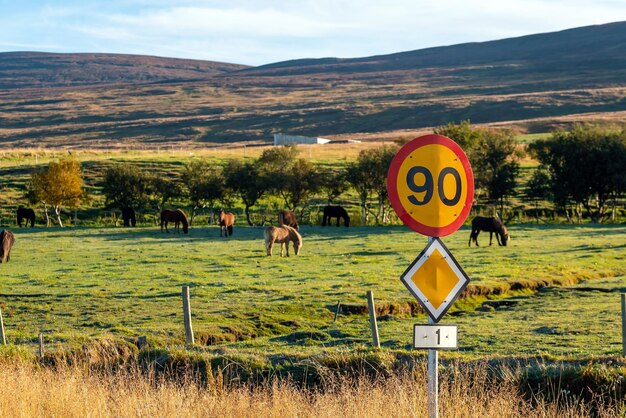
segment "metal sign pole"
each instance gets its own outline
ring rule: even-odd
[[[430,348],[428,351],[427,363],[428,373],[427,381],[429,418],[438,418],[438,351]],[[435,324],[436,322],[428,315],[428,324]],[[428,244],[434,239],[432,237],[428,237]]]
[[[428,392],[428,402],[429,418],[438,418],[438,351],[433,349],[428,349],[428,356],[427,364],[428,368],[428,380],[427,384]],[[428,323],[431,324],[436,324],[429,316]]]

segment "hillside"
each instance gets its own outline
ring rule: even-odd
[[[298,60],[251,68],[230,64],[149,57],[93,54],[53,54],[25,53],[0,54],[0,141],[10,146],[31,147],[144,147],[221,145],[227,143],[269,143],[274,132],[376,139],[397,137],[449,122],[469,119],[475,123],[517,123],[520,129],[536,132],[573,120],[604,119],[623,120],[626,107],[626,21],[481,43],[471,43],[355,59],[336,59]]]
[[[80,86],[125,83],[165,82],[204,79],[212,75],[248,68],[242,65],[196,60],[168,58],[150,56],[115,54],[66,54],[35,52],[9,52],[0,54],[0,89],[30,88]]]
[[[626,22],[618,22],[609,24],[590,26],[543,34],[537,34],[500,40],[477,43],[467,43],[370,57],[351,59],[332,58],[292,60],[249,69],[248,74],[277,75],[310,74],[324,72],[335,72],[350,73],[392,71],[433,68],[457,68],[477,66],[521,66],[531,70],[569,70],[573,65],[578,72],[583,69],[616,70],[623,70],[626,62]]]

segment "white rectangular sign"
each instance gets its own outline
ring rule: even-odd
[[[414,348],[421,349],[457,349],[457,325],[421,324],[416,324],[414,327]]]

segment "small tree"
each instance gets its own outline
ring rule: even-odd
[[[230,160],[226,165],[224,169],[225,184],[226,188],[230,190],[240,198],[244,204],[244,209],[247,221],[250,226],[253,226],[250,210],[266,192],[269,186],[266,178],[262,175],[256,163],[250,162],[243,162],[239,160]]]
[[[371,212],[374,216],[377,223],[388,221],[388,216],[389,202],[387,190],[387,176],[390,164],[397,150],[397,147],[382,146],[382,147],[361,151],[356,161],[348,166],[346,172],[346,177],[353,186],[357,192],[362,210],[362,218],[366,224]],[[377,208],[376,212],[371,211],[369,205],[369,199],[375,196],[377,203]]]
[[[197,211],[201,207],[209,207],[212,213],[215,202],[223,198],[225,185],[224,178],[220,169],[212,166],[205,160],[194,160],[185,165],[182,175],[182,179],[185,189],[185,193],[191,204],[190,224],[193,224]]]
[[[286,190],[289,181],[288,179],[294,172],[294,166],[297,162],[298,150],[295,145],[286,145],[288,146],[273,147],[264,151],[256,162],[256,168],[258,173],[264,180],[265,185],[269,191],[279,195]]]
[[[360,159],[351,163],[346,167],[346,171],[345,173],[347,181],[351,184],[357,193],[361,208],[361,218],[363,224],[367,224],[369,217],[369,200],[374,186],[373,185],[372,178],[369,174],[370,169],[363,160]]]
[[[115,207],[120,209],[140,207],[148,204],[148,198],[149,178],[145,174],[141,172],[137,166],[126,164],[122,164],[106,169],[102,185],[102,190],[105,197],[105,205],[108,207]]]
[[[308,200],[308,198],[319,191],[320,184],[319,180],[320,176],[318,172],[310,162],[304,159],[297,159],[291,167],[291,172],[285,175],[284,184],[279,192],[283,198],[287,207],[288,208],[295,211],[297,207]]]
[[[166,204],[171,200],[182,197],[183,193],[180,182],[174,179],[165,178],[159,175],[150,175],[147,177],[148,181],[147,191],[148,198],[152,205],[157,211],[158,214],[164,209]]]
[[[27,195],[32,203],[42,203],[48,227],[50,222],[48,212],[48,206],[51,206],[54,210],[59,227],[63,227],[60,215],[61,209],[64,206],[77,207],[84,197],[83,185],[83,181],[79,162],[72,158],[63,158],[56,162],[50,162],[46,169],[32,173],[29,189]]]
[[[481,130],[472,128],[469,120],[465,120],[459,124],[455,124],[451,122],[446,125],[439,127],[434,130],[434,133],[445,136],[453,140],[468,154],[477,146],[481,139],[482,135]]]
[[[471,154],[470,158],[475,177],[476,186],[486,191],[489,198],[497,207],[499,203],[501,216],[503,216],[504,201],[505,197],[513,195],[517,186],[517,178],[519,171],[519,160],[522,154],[518,148],[511,131],[505,130],[481,130],[481,138]]]
[[[540,167],[534,171],[526,186],[526,195],[534,202],[535,210],[535,218],[537,223],[539,223],[538,202],[542,200],[548,200],[551,196],[551,182],[549,173],[544,169]]]
[[[346,174],[346,170],[329,170],[324,170],[324,173],[319,175],[319,186],[321,191],[326,199],[329,205],[333,203],[338,197],[347,191],[350,185],[347,180]]]

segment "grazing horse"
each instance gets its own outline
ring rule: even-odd
[[[10,252],[12,247],[15,240],[13,233],[8,230],[3,230],[0,234],[0,263],[7,263],[10,259]]]
[[[339,225],[340,219],[341,217],[344,221],[345,228],[349,226],[350,218],[347,212],[343,207],[339,206],[325,206],[323,212],[323,217],[322,226],[330,225],[330,218],[336,217],[337,219],[336,227],[340,226]]]
[[[278,222],[280,227],[281,226],[286,225],[292,227],[296,230],[298,231],[299,227],[297,219],[294,212],[289,210],[284,210],[279,213]]]
[[[136,225],[136,220],[135,211],[130,207],[123,207],[121,211],[122,213],[123,223],[125,227],[129,227],[130,226],[135,227]]]
[[[25,220],[25,226],[27,227],[30,220],[31,227],[34,227],[36,217],[35,212],[32,208],[25,208],[21,206],[17,210],[17,223],[19,227],[22,227],[22,221]]]
[[[286,248],[286,256],[289,257],[289,243],[293,242],[295,254],[298,255],[301,247],[302,247],[302,237],[295,229],[286,225],[278,227],[270,226],[265,229],[264,234],[265,245],[268,257],[272,255],[272,248],[275,242],[280,243],[281,245],[281,250],[280,255],[283,256],[283,249]]]
[[[168,222],[174,222],[177,233],[180,233],[179,226],[182,222],[183,231],[186,235],[188,232],[188,223],[186,214],[180,209],[175,210],[163,210],[161,213],[161,232],[163,232],[163,228],[165,225],[165,230],[169,233],[167,226]]]
[[[220,210],[219,213],[220,237],[224,236],[225,237],[231,236],[233,232],[233,228],[235,220],[234,214],[230,212],[225,212],[222,210]]]
[[[477,239],[480,231],[490,232],[490,240],[489,245],[492,245],[492,237],[495,232],[498,245],[506,246],[509,239],[509,235],[506,228],[499,218],[495,217],[482,217],[478,216],[472,219],[472,229],[468,245],[469,247],[474,240],[475,245],[479,246]]]

